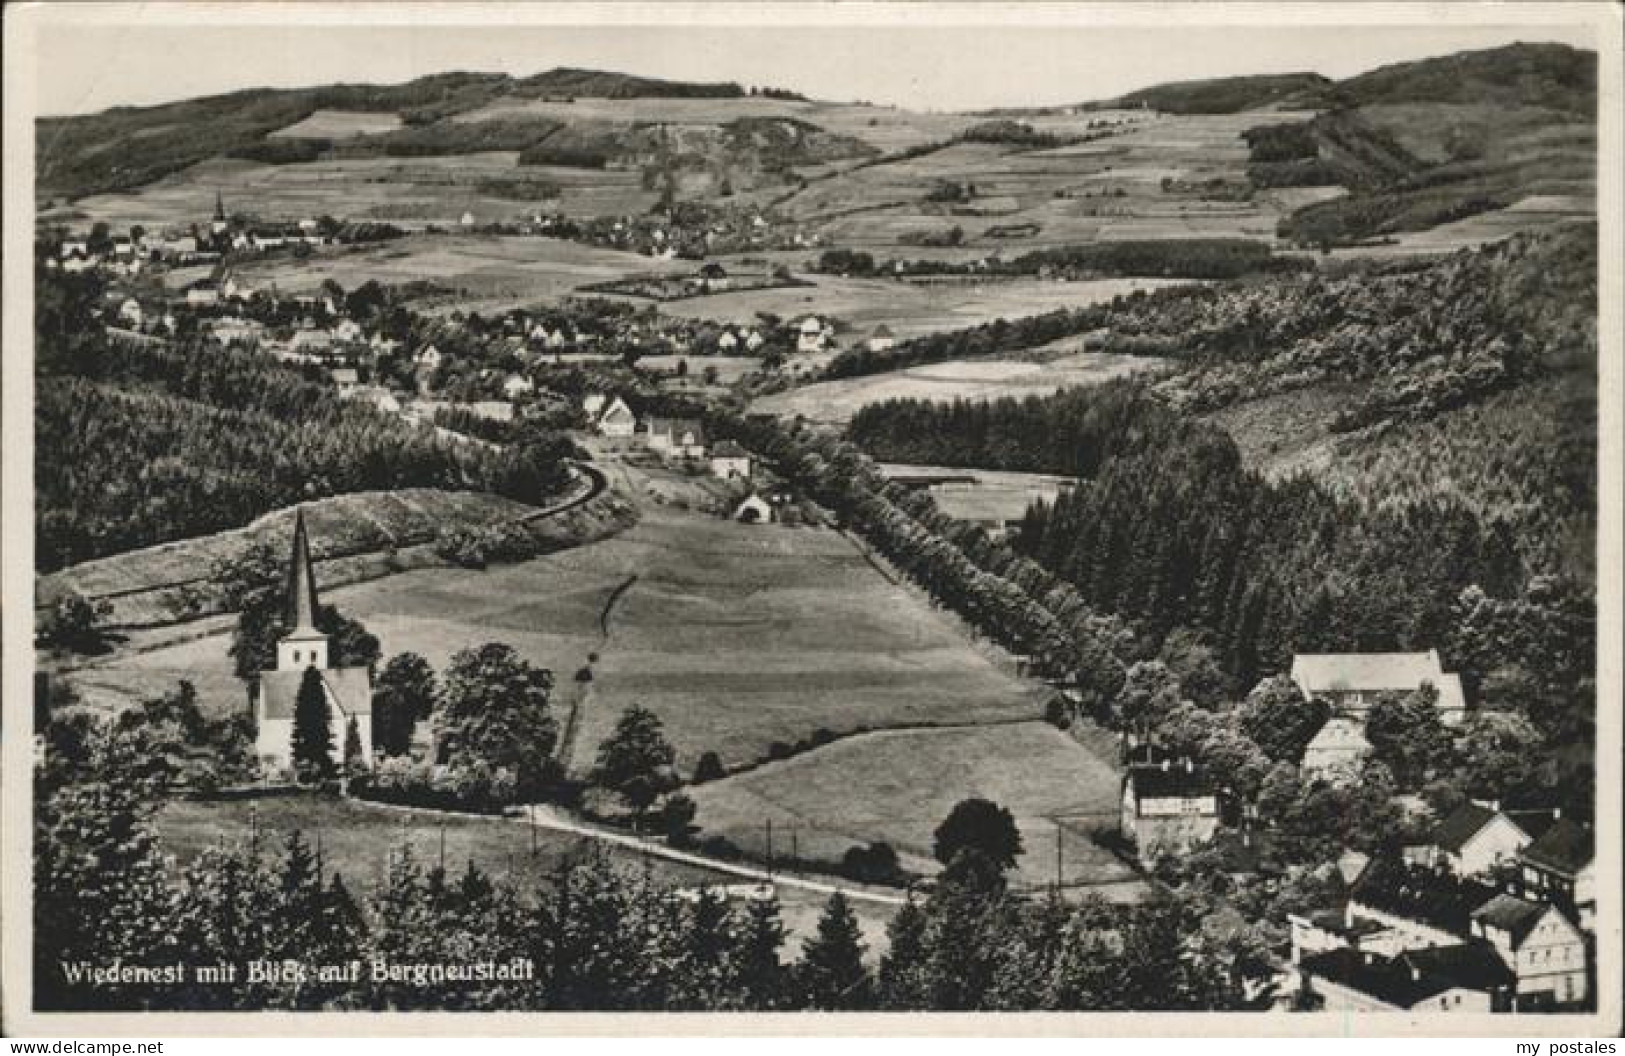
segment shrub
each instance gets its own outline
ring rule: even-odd
[[[719,779],[725,776],[725,770],[716,751],[707,751],[701,755],[695,767],[692,781],[695,785]]]

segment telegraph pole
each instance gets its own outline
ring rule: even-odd
[[[771,876],[773,872],[773,856],[772,823],[770,816],[765,819],[766,847],[767,871]]]

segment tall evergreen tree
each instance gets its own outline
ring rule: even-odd
[[[302,780],[317,780],[330,776],[334,770],[333,757],[334,745],[331,727],[331,709],[321,672],[313,667],[304,671],[296,694],[291,739],[291,751],[294,767]]]
[[[845,896],[838,891],[830,897],[818,922],[816,935],[806,941],[798,968],[799,984],[803,1000],[809,1008],[822,1010],[859,1010],[872,1007],[872,980],[863,959],[865,949],[857,921]]]

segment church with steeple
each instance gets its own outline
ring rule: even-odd
[[[301,510],[296,515],[287,582],[287,632],[277,643],[275,670],[261,672],[254,707],[257,729],[256,752],[264,769],[271,773],[292,767],[292,741],[295,707],[300,684],[308,668],[319,672],[327,697],[335,765],[342,765],[347,730],[353,718],[359,734],[362,762],[370,764],[372,753],[371,718],[372,691],[370,670],[365,667],[333,667],[329,636],[317,628],[318,599],[306,528]]]

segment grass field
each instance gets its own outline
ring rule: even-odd
[[[993,471],[980,469],[966,470],[956,468],[885,463],[878,466],[886,477],[927,473],[971,474],[975,477],[975,484],[955,484],[931,488],[931,495],[938,508],[950,516],[972,522],[1008,521],[1020,518],[1034,501],[1053,503],[1063,487],[1071,484],[1066,478],[1043,474]]]
[[[1025,885],[1042,885],[1056,878],[1056,835],[1060,833],[1062,874],[1066,885],[1132,885],[1133,873],[1087,838],[1090,826],[1115,824],[1120,790],[1117,771],[1070,737],[1041,721],[988,727],[884,732],[854,736],[790,759],[692,789],[698,807],[697,822],[707,832],[724,834],[742,846],[760,850],[765,846],[767,819],[773,822],[775,849],[786,851],[793,831],[800,856],[836,860],[853,844],[881,840],[891,843],[907,868],[928,872],[938,868],[932,854],[932,833],[960,799],[986,797],[1010,809],[1017,819],[1025,849],[1014,880]]]
[[[305,260],[278,260],[242,265],[236,273],[255,287],[276,283],[279,289],[294,292],[316,289],[330,277],[349,290],[373,279],[384,285],[430,279],[441,286],[468,291],[445,308],[490,310],[558,300],[586,284],[650,272],[691,272],[692,264],[659,261],[638,255],[549,238],[419,234],[378,246],[323,252]]]
[[[849,327],[835,338],[843,346],[866,336],[884,322],[900,341],[930,333],[971,327],[1002,318],[1008,319],[1105,301],[1140,290],[1152,290],[1176,283],[1166,279],[1114,279],[1068,282],[1028,279],[982,283],[919,284],[879,279],[846,278],[829,275],[806,275],[813,286],[725,293],[661,305],[659,311],[668,315],[743,324],[756,324],[758,312],[770,312],[789,319],[810,312],[831,316]]]
[[[760,398],[753,403],[751,410],[831,425],[842,425],[865,406],[891,399],[913,398],[947,402],[958,399],[985,400],[1008,396],[1048,395],[1060,389],[1098,384],[1109,379],[1161,367],[1165,361],[1152,357],[1139,357],[1113,353],[1081,352],[1064,355],[1041,363],[1016,360],[955,360],[880,374],[816,383]]]
[[[518,165],[518,152],[493,152],[445,157],[344,159],[285,165],[221,159],[203,161],[131,192],[89,196],[73,204],[84,226],[101,219],[121,229],[135,223],[151,227],[182,226],[211,217],[217,190],[229,209],[282,218],[330,215],[350,220],[382,219],[410,229],[430,224],[455,225],[466,211],[482,222],[531,216],[544,204],[511,200],[480,190],[481,181],[523,177],[558,184],[561,197],[546,202],[544,211],[589,216],[644,212],[656,202],[656,193],[642,190],[636,171],[574,169]]]
[[[650,510],[636,528],[609,542],[561,556],[564,560],[642,570],[615,607],[578,739],[577,766],[590,764],[592,751],[627,706],[641,703],[661,716],[685,773],[705,750],[716,750],[728,766],[760,759],[773,741],[793,742],[823,727],[838,733],[864,726],[998,720],[1037,715],[1040,705],[1031,691],[966,645],[955,628],[909,592],[888,582],[842,537],[827,529],[750,526],[673,511]]]
[[[323,597],[378,635],[385,656],[408,650],[424,655],[438,671],[456,650],[492,641],[507,642],[530,662],[555,671],[560,717],[582,689],[572,678],[594,652],[601,655],[585,697],[574,764],[589,768],[597,745],[628,705],[643,704],[662,716],[685,773],[705,750],[716,750],[730,766],[757,760],[774,741],[794,742],[823,727],[839,733],[863,726],[995,720],[1035,716],[1041,707],[1033,692],[966,644],[955,627],[903,588],[892,585],[843,537],[827,529],[745,525],[668,507],[650,505],[638,526],[614,538],[486,572],[442,568],[417,570],[324,592]],[[166,691],[183,677],[196,683],[204,706],[217,713],[244,707],[244,688],[230,673],[228,620],[184,626],[139,641],[146,651],[127,650],[75,673],[75,681],[90,698]]]

